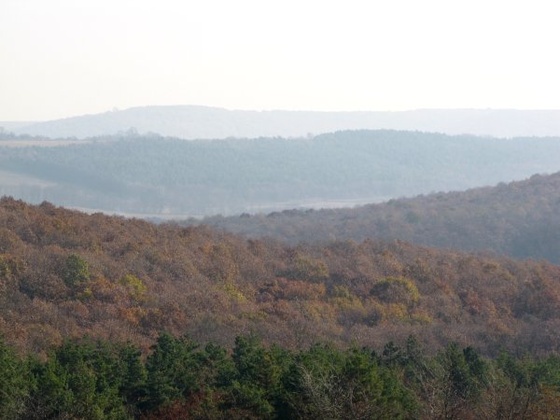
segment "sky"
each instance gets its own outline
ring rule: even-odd
[[[0,121],[46,120],[140,106],[189,104],[253,110],[394,111],[427,108],[560,109],[560,57],[556,43],[560,38],[556,1],[535,0],[382,0],[342,0],[338,1],[292,0],[0,0]]]

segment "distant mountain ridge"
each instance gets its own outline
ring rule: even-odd
[[[187,105],[175,106],[145,106],[55,120],[17,125],[5,123],[7,130],[12,128],[15,133],[45,136],[54,138],[67,137],[81,138],[121,133],[132,129],[141,133],[149,132],[188,139],[217,139],[231,137],[251,138],[260,137],[301,137],[340,130],[357,129],[387,129],[438,132],[448,134],[470,134],[500,137],[535,136],[560,136],[560,110],[522,110],[462,109],[442,110],[432,109],[390,112],[350,112],[226,110],[222,108]]]
[[[318,135],[310,139],[268,138],[188,141],[158,136],[116,136],[60,147],[0,147],[0,195],[8,195],[37,203],[45,200],[64,206],[132,214],[185,216],[266,212],[291,208],[330,207],[332,203],[369,203],[439,191],[459,190],[525,178],[537,173],[550,173],[560,171],[560,137],[502,139],[387,130],[357,130]]]

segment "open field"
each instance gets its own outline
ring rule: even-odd
[[[0,187],[0,191],[2,191],[2,187],[22,186],[26,186],[47,187],[56,185],[55,183],[44,180],[36,177],[0,170],[0,181],[2,185]]]

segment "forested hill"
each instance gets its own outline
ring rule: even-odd
[[[299,137],[341,130],[358,129],[377,129],[414,130],[452,134],[470,134],[501,137],[536,136],[560,136],[560,110],[483,110],[469,109],[441,110],[433,109],[393,112],[320,112],[298,111],[248,111],[196,106],[147,106],[43,122],[23,124],[14,128],[15,132],[52,137],[76,137],[81,138],[105,135],[112,135],[134,129],[141,133],[151,132],[188,139],[210,139],[232,137]],[[9,131],[15,125],[0,122]]]
[[[560,170],[560,138],[526,138],[504,139],[469,136],[452,136],[428,133],[379,130],[337,132],[304,139],[263,138],[204,141],[187,141],[156,136],[140,136],[130,135],[92,139],[82,144],[44,147],[0,147],[0,193],[36,203],[46,200],[63,206],[134,214],[191,216],[266,212],[301,207],[314,208],[372,203],[400,197],[440,191],[458,190],[522,179],[537,173],[552,173]]]
[[[424,248],[401,242],[382,242],[377,240],[333,242],[326,246],[302,245],[292,247],[269,241],[250,240],[200,227],[184,228],[172,225],[154,225],[146,222],[96,214],[88,215],[55,207],[47,203],[35,206],[3,197],[0,201],[0,333],[10,345],[20,350],[40,354],[67,338],[87,336],[118,342],[130,341],[146,351],[162,331],[187,335],[194,340],[231,346],[235,336],[255,332],[267,343],[277,343],[288,348],[304,348],[317,341],[343,345],[350,343],[374,347],[389,341],[402,342],[412,333],[434,352],[451,341],[476,346],[485,354],[495,355],[502,349],[543,354],[560,350],[557,331],[560,325],[560,267],[543,262],[525,261]]]
[[[418,197],[393,200],[380,204],[374,204],[348,209],[331,209],[316,211],[301,211],[293,210],[270,214],[238,217],[211,217],[201,222],[253,237],[269,236],[292,243],[303,241],[320,242],[351,239],[361,241],[367,238],[397,239],[430,246],[468,250],[489,250],[520,258],[543,258],[560,264],[560,172],[545,176],[536,175],[527,180],[474,189],[462,192],[436,193]]]

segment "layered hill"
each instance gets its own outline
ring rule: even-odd
[[[14,128],[14,132],[53,137],[76,137],[81,138],[104,135],[111,135],[133,129],[141,133],[154,132],[166,136],[173,136],[188,139],[210,139],[232,137],[267,137],[271,136],[298,137],[341,130],[358,129],[381,129],[414,130],[455,134],[471,134],[501,137],[530,136],[560,136],[560,110],[463,110],[421,110],[394,112],[321,112],[299,111],[247,111],[197,106],[148,106],[42,122],[24,124],[19,126],[5,123],[6,129]]]
[[[509,139],[384,130],[339,131],[304,139],[269,138],[204,141],[185,141],[175,138],[130,135],[95,138],[83,143],[45,147],[0,147],[0,194],[13,196],[36,204],[46,200],[63,206],[135,214],[183,217],[222,214],[256,213],[293,208],[314,208],[362,204],[439,191],[462,190],[469,188],[523,179],[537,173],[551,173],[560,170],[560,138],[521,138]]]
[[[326,242],[332,240],[353,240],[360,241],[372,237],[387,240],[402,240],[429,246],[467,250],[486,250],[521,258],[543,258],[558,264],[560,260],[560,172],[550,175],[542,176],[536,175],[527,180],[459,192],[437,193],[411,198],[405,198],[348,209],[328,209],[315,211],[288,210],[281,212],[239,217],[212,217],[204,219],[203,223],[253,237],[269,236],[291,243],[306,242]]]
[[[386,242],[374,240],[333,242],[328,245],[288,246],[272,241],[248,240],[202,227],[159,226],[138,220],[69,211],[46,203],[34,207],[7,197],[0,200],[0,332],[8,343],[24,351],[41,352],[67,338],[86,336],[120,342],[130,341],[146,349],[162,331],[187,335],[200,342],[211,341],[229,346],[237,335],[255,332],[268,343],[278,343],[289,348],[303,348],[316,341],[374,346],[393,340],[403,340],[411,334],[418,336],[428,348],[437,349],[452,340],[479,348],[486,354],[495,354],[502,348],[537,354],[558,351],[560,318],[560,267],[541,261],[516,261],[511,259],[418,247],[400,241]]]

